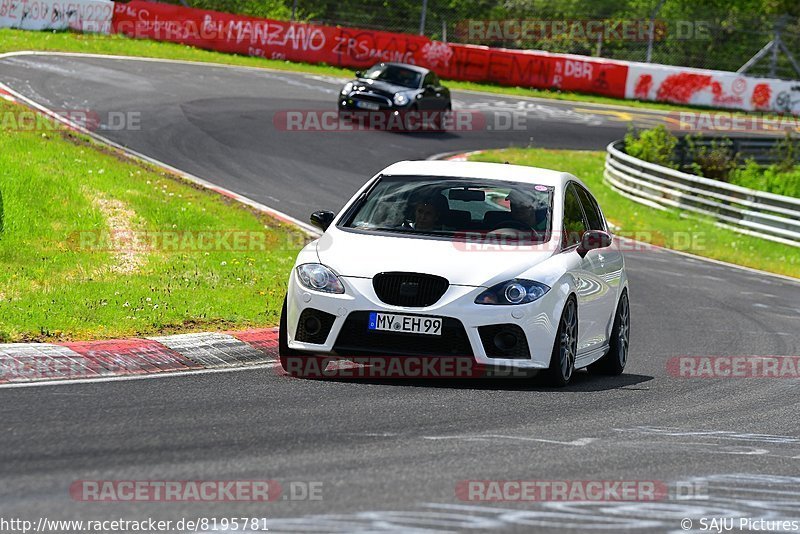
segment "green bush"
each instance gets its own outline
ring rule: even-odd
[[[776,194],[800,198],[800,168],[795,167],[789,171],[781,171],[781,164],[774,164],[767,167],[763,167],[752,160],[748,160],[744,167],[735,170],[730,176],[730,183],[740,186]]]
[[[630,131],[625,137],[625,149],[626,153],[639,159],[670,168],[677,169],[678,166],[674,159],[674,151],[679,140],[667,130],[665,126],[660,125],[655,128],[638,132],[634,131]]]
[[[698,146],[697,141],[701,140],[701,136],[690,136],[685,136],[686,154],[686,160],[692,162],[687,164],[687,170],[693,174],[726,182],[729,181],[730,174],[738,167],[738,154],[734,151],[732,143],[728,138],[713,139],[710,146]]]
[[[800,142],[792,137],[791,132],[787,131],[784,139],[777,143],[773,149],[773,153],[778,169],[782,172],[791,172],[800,161]]]
[[[740,155],[735,152],[732,141],[726,138],[712,140],[710,144],[700,144],[701,135],[688,135],[679,140],[661,124],[655,128],[641,131],[629,131],[625,138],[625,151],[632,156],[656,164],[675,169],[680,169],[692,174],[776,194],[800,198],[800,168],[797,164],[800,159],[800,142],[789,135],[775,146],[773,153],[777,163],[764,167],[750,159],[742,165]]]

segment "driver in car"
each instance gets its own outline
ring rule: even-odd
[[[415,210],[414,229],[421,231],[433,231],[442,230],[442,221],[445,213],[449,208],[446,198],[439,194],[419,200],[415,206]]]
[[[538,206],[536,200],[532,197],[517,190],[512,190],[506,198],[510,203],[511,215],[512,219],[530,227],[533,231],[543,232],[547,230],[547,206]]]

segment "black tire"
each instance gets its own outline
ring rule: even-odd
[[[622,374],[627,363],[629,351],[630,319],[630,306],[626,290],[622,295],[618,304],[612,329],[608,352],[599,360],[588,367],[589,372],[596,374],[615,376]]]
[[[445,132],[445,117],[451,113],[452,109],[450,104],[449,104],[435,116],[434,127],[437,132]]]
[[[549,367],[545,374],[546,382],[553,387],[564,387],[569,383],[575,371],[575,361],[577,353],[578,326],[577,303],[575,297],[571,295],[564,306],[555,339]]]
[[[279,359],[282,369],[290,376],[297,378],[321,378],[327,364],[327,360],[323,357],[311,355],[292,349],[288,345],[288,335],[286,314],[287,308],[286,297],[283,304],[279,326]]]

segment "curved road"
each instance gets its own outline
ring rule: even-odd
[[[579,374],[571,388],[553,391],[528,381],[309,381],[286,379],[271,369],[129,381],[0,390],[0,517],[61,519],[267,517],[271,531],[424,532],[505,530],[524,532],[534,529],[681,532],[681,519],[717,516],[799,519],[800,502],[800,424],[797,412],[800,383],[795,379],[681,379],[667,374],[668,359],[684,355],[800,355],[800,284],[666,252],[629,252],[634,336],[629,367],[622,377],[606,379]],[[660,123],[664,114],[641,112],[630,115],[603,107],[454,92],[457,108],[485,111],[488,125],[499,112],[526,110],[526,129],[429,134],[286,132],[274,127],[276,111],[330,109],[340,80],[309,75],[131,60],[45,56],[18,56],[0,60],[0,81],[53,110],[91,109],[103,117],[119,111],[140,113],[140,129],[102,131],[110,139],[302,219],[316,208],[336,209],[374,172],[397,159],[424,158],[442,152],[514,145],[598,149],[624,134],[630,120],[645,125]],[[86,503],[69,498],[70,483],[83,480],[213,480],[272,479],[283,483],[322,483],[322,500],[283,500],[273,503]],[[455,495],[460,480],[653,480],[694,495],[681,499],[673,495],[659,503],[465,502]]]

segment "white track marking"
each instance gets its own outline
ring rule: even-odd
[[[82,379],[72,380],[68,379],[62,380],[43,381],[20,383],[0,384],[0,389],[9,389],[33,387],[46,386],[65,386],[77,384],[84,384],[129,381],[162,378],[183,377],[187,376],[222,373],[227,373],[274,368],[280,365],[278,361],[271,361],[266,363],[235,367],[224,368],[202,369],[174,372],[168,371],[143,375],[124,375]]]
[[[597,440],[597,438],[581,438],[571,441],[563,441],[517,436],[513,436],[493,434],[485,435],[470,435],[438,436],[423,436],[423,439],[432,440],[451,440],[474,441],[508,440],[521,441],[530,441],[563,445],[576,446],[585,446]]]

